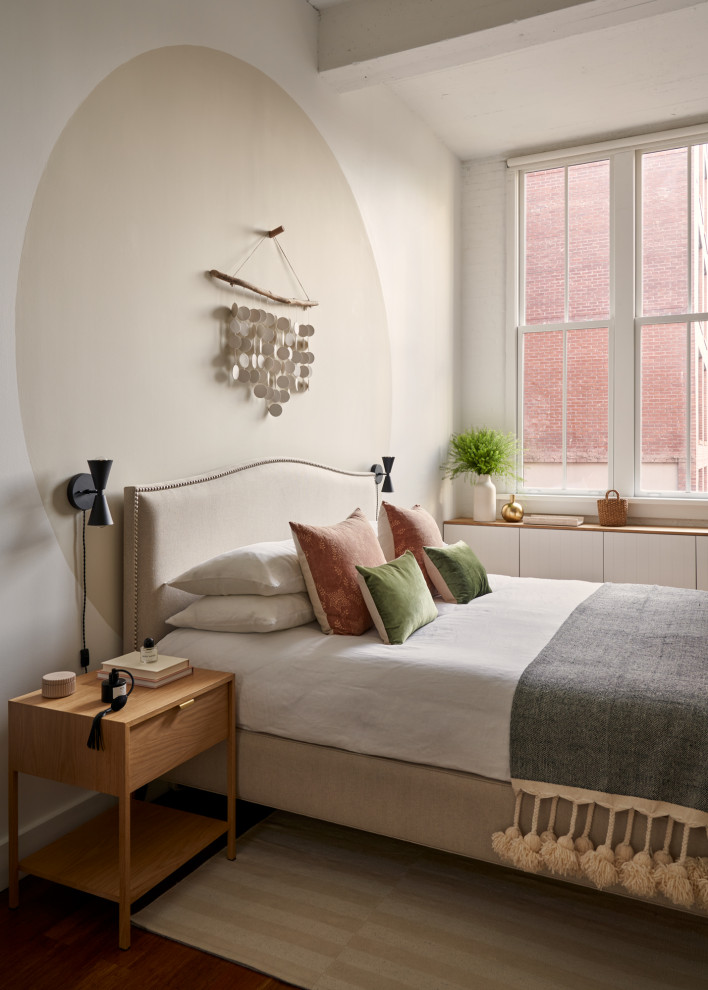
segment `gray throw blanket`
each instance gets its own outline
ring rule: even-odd
[[[513,824],[492,836],[492,847],[499,857],[531,873],[543,869],[564,876],[585,876],[601,888],[621,884],[632,893],[646,898],[661,893],[677,904],[708,910],[708,858],[688,857],[689,834],[693,828],[708,829],[708,592],[654,586],[605,584],[578,606],[520,677],[513,701],[510,732],[511,777],[517,795]],[[605,840],[596,849],[590,836],[595,807],[606,809],[607,827]],[[557,837],[554,831],[558,801],[570,802],[568,833]],[[534,800],[530,830],[521,832],[523,799]],[[678,856],[671,855],[674,824],[684,827]],[[663,849],[654,850],[656,820],[662,823]],[[616,815],[623,815],[624,838],[618,843],[615,835]],[[643,848],[631,845],[644,821]]]
[[[522,674],[513,700],[510,741],[511,777],[663,801],[708,812],[708,592],[642,585],[605,584],[576,608],[548,644]]]

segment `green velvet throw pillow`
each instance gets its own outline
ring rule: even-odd
[[[368,567],[356,565],[358,583],[374,624],[385,644],[401,644],[416,630],[437,618],[438,613],[424,576],[412,552],[408,549],[403,555],[383,565]]]
[[[485,568],[470,547],[463,540],[445,547],[424,547],[424,561],[429,576],[437,591],[446,602],[464,604],[478,597],[491,592]]]

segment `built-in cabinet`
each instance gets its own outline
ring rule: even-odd
[[[604,580],[612,582],[654,584],[686,588],[696,588],[696,537],[692,535],[618,533],[604,533]]]
[[[599,581],[603,581],[603,534],[595,532],[576,533],[565,530],[545,530],[529,529],[519,529],[519,574],[524,576]]]
[[[587,580],[626,583],[659,584],[668,586],[708,590],[708,530],[644,527],[605,528],[595,525],[576,527],[535,527],[500,522],[478,523],[463,518],[444,523],[444,539],[448,544],[462,540],[472,547],[489,572],[515,576]]]
[[[446,543],[451,544],[462,540],[470,546],[484,564],[488,572],[515,576],[519,576],[519,529],[515,527],[502,527],[478,525],[473,526],[445,522],[443,532],[443,537]]]

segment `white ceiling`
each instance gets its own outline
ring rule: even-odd
[[[708,2],[689,3],[671,0],[550,0],[544,16],[520,20],[512,15],[524,7],[538,9],[545,4],[496,0],[495,16],[506,6],[505,23],[441,40],[440,19],[430,26],[430,44],[417,42],[404,51],[410,21],[421,9],[421,0],[309,0],[320,12],[320,63],[322,76],[342,91],[382,84],[390,87],[462,161],[524,154],[708,121]],[[427,6],[442,15],[449,13],[456,0],[428,0]],[[362,38],[343,41],[345,28],[350,38],[358,15]],[[474,7],[491,9],[486,0],[466,0],[469,12]],[[395,17],[399,19],[401,44],[394,38]],[[385,31],[392,31],[391,44],[386,48]]]

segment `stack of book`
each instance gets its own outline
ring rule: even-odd
[[[134,652],[105,662],[97,674],[99,680],[106,680],[112,669],[117,668],[128,671],[132,674],[136,686],[156,688],[193,673],[188,659],[159,655],[155,662],[146,664],[141,661],[139,652]]]

